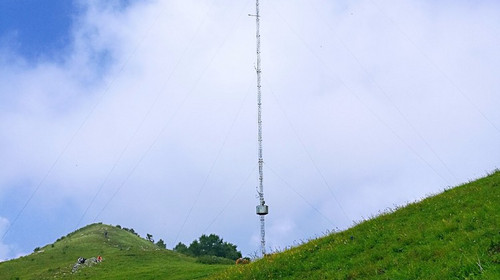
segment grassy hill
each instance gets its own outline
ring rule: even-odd
[[[209,265],[198,263],[195,259],[167,250],[159,248],[150,242],[126,230],[103,224],[92,224],[61,238],[57,241],[42,248],[30,255],[6,262],[0,263],[0,279],[4,280],[25,279],[163,279],[201,279],[218,271],[226,269],[228,265]],[[75,274],[71,270],[79,257],[88,258],[102,256],[103,262],[87,267],[81,266]]]
[[[343,232],[339,232],[278,254],[273,254],[249,265],[235,267],[209,279],[372,279],[500,279],[500,171],[487,177],[449,190],[443,193],[364,222]]]
[[[361,223],[345,231],[332,234],[281,253],[273,254],[249,265],[228,266],[199,264],[195,259],[166,250],[160,249],[151,243],[127,231],[111,226],[99,224],[90,225],[72,233],[28,256],[0,264],[0,279],[206,279],[408,279],[500,279],[500,171],[487,177],[446,191],[440,194]],[[72,268],[79,256],[89,257],[103,256],[103,262],[91,267],[84,267],[72,275]]]

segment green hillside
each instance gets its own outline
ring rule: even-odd
[[[49,244],[30,255],[11,261],[0,263],[0,279],[4,280],[11,279],[134,279],[201,279],[218,271],[226,269],[228,265],[208,265],[197,263],[195,259],[167,250],[159,248],[152,243],[126,230],[104,224],[92,224],[63,237],[53,244]],[[72,269],[80,256],[88,259],[102,255],[102,262],[89,266],[80,266],[76,272],[72,274]]]
[[[102,224],[90,225],[68,235],[30,255],[0,264],[0,279],[213,279],[398,279],[500,279],[500,171],[487,177],[449,190],[440,194],[361,223],[345,231],[335,233],[281,253],[273,254],[247,265],[203,265],[192,258],[159,248],[150,242],[122,229]],[[100,256],[104,257],[102,262],[89,267],[80,267],[76,273],[70,272],[79,257],[90,258]]]
[[[249,265],[235,267],[209,279],[372,279],[500,279],[500,171],[487,177],[449,190],[443,193],[364,222],[343,232],[339,232],[278,254],[273,254]]]

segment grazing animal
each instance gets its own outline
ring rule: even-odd
[[[236,261],[237,266],[239,264],[248,264],[250,263],[250,259],[246,258],[238,258]]]

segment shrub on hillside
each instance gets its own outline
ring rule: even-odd
[[[123,227],[122,229],[131,233],[137,236],[139,236],[138,233],[137,234],[133,228],[128,229],[130,228]]]
[[[176,252],[183,254],[189,255],[187,254],[189,254],[189,250],[187,246],[181,242],[179,242],[174,248],[173,250]]]
[[[159,248],[166,249],[166,245],[164,241],[161,239],[160,238],[158,242],[156,242],[156,244]]]

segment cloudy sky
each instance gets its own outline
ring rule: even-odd
[[[255,0],[162,0],[68,1],[4,0],[0,2],[0,261],[23,255],[89,223],[99,222],[133,228],[140,234],[164,239],[170,249],[179,241],[187,244],[204,233],[215,233],[238,246],[245,256],[259,251],[259,221],[255,213],[258,180],[257,159],[255,17]],[[341,230],[389,208],[411,202],[481,176],[500,166],[500,78],[500,1],[363,0],[357,1],[301,0],[261,0],[264,177],[265,198],[271,212],[266,218],[268,249],[280,249],[333,230]]]

